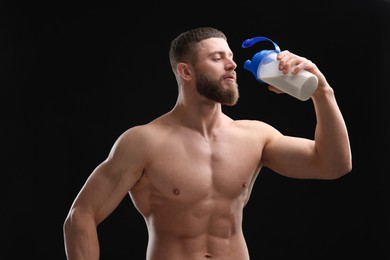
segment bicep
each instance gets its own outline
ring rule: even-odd
[[[120,138],[114,145],[107,159],[95,168],[85,183],[75,201],[74,206],[88,212],[94,216],[96,223],[99,223],[105,219],[119,204],[128,193],[128,192],[139,179],[141,177],[143,170],[143,159],[136,145],[131,145],[128,140]]]
[[[90,213],[94,216],[97,223],[99,223],[110,214],[119,203],[124,196],[125,195],[116,188],[118,185],[116,179],[109,176],[112,175],[107,170],[106,162],[104,162],[98,166],[89,177],[82,188],[76,200],[75,205],[82,208]]]

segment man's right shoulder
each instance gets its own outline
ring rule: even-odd
[[[113,150],[117,151],[119,150],[123,151],[127,151],[128,149],[133,150],[134,147],[138,150],[138,148],[144,148],[152,146],[156,141],[158,137],[157,131],[155,129],[156,127],[151,124],[146,124],[140,125],[133,126],[125,131],[118,137],[113,146]]]
[[[163,132],[165,131],[166,127],[163,123],[158,120],[156,120],[145,124],[137,125],[131,127],[124,132],[121,136],[121,138],[126,138],[134,139],[147,138],[149,139],[155,137],[153,136],[158,136]]]

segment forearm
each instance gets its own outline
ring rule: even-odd
[[[64,224],[64,235],[65,249],[66,255],[68,260],[99,260],[99,246],[97,230],[94,221],[89,221],[84,218],[84,221],[82,221],[73,215],[72,217],[68,217]]]
[[[317,123],[315,134],[315,144],[322,171],[326,178],[337,178],[342,176],[350,171],[352,166],[351,161],[351,154],[349,138],[347,128],[343,117],[336,100],[333,89],[328,85],[324,87],[312,97],[316,113]]]

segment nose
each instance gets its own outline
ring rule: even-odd
[[[226,65],[226,67],[228,70],[232,70],[236,69],[237,65],[232,58],[230,59],[228,59],[228,61]]]

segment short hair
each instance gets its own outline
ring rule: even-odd
[[[209,27],[198,27],[200,28],[195,28],[182,33],[175,38],[171,43],[169,53],[169,58],[172,69],[175,74],[176,72],[176,68],[178,63],[183,62],[194,62],[195,56],[195,52],[197,48],[197,45],[200,41],[211,38],[221,38],[227,40],[226,35],[221,31],[215,28]]]

